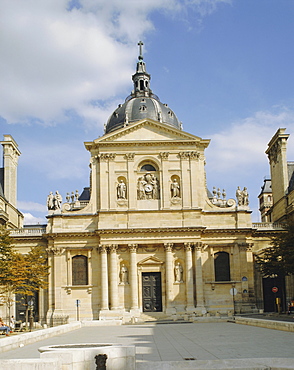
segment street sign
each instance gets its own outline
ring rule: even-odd
[[[76,306],[79,307],[80,305],[80,300],[77,299],[76,302]]]
[[[278,287],[273,287],[272,290],[273,293],[277,293],[278,291]]]

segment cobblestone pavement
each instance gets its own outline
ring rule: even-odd
[[[42,346],[56,344],[89,343],[117,343],[127,345],[136,345],[136,361],[181,361],[189,359],[206,360],[225,359],[260,358],[294,358],[294,333],[226,322],[217,322],[213,323],[148,323],[136,325],[85,327],[13,350],[0,354],[1,359],[15,358],[39,358],[38,348]]]

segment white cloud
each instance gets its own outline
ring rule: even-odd
[[[46,222],[48,221],[44,218],[40,217],[36,217],[34,216],[30,213],[24,213],[24,225],[44,224],[48,223]]]
[[[22,211],[31,211],[42,212],[46,212],[47,210],[46,206],[45,205],[34,202],[28,201],[18,201],[18,208]]]
[[[264,153],[271,138],[278,129],[285,127],[290,134],[294,133],[294,111],[283,107],[275,107],[272,111],[262,112],[257,112],[254,116],[232,123],[229,128],[212,136],[210,146],[207,152],[207,159],[213,171],[218,173],[226,171],[234,171],[240,172],[249,167],[257,167],[267,162],[267,158]],[[292,146],[288,146],[288,157],[294,156]]]
[[[106,115],[104,104],[129,86],[129,77],[133,71],[132,66],[137,54],[136,42],[154,27],[149,18],[152,12],[160,10],[167,11],[171,14],[182,12],[188,7],[192,7],[202,14],[207,14],[214,10],[217,4],[229,2],[225,0],[112,0],[82,0],[78,1],[60,0],[0,0],[1,23],[0,28],[0,81],[0,116],[10,123],[21,122],[29,123],[33,121],[48,124],[64,120],[67,111],[73,111],[83,118],[88,124],[92,122],[104,123]]]

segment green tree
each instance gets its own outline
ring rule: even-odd
[[[25,301],[26,307],[26,319],[28,316],[28,302],[40,288],[47,288],[47,279],[49,272],[49,267],[47,264],[47,258],[45,252],[41,246],[32,247],[28,254],[22,254],[14,251],[12,245],[13,239],[9,236],[9,231],[4,228],[0,228],[0,281],[2,301],[4,301],[8,308],[10,317],[10,309],[14,301],[15,294],[18,293],[22,295]]]
[[[262,254],[256,257],[256,259],[259,269],[264,277],[269,277],[275,275],[282,277],[289,275],[294,274],[294,221],[290,221],[284,225],[284,230],[280,231],[276,236],[272,237],[271,243],[270,247],[266,248]]]

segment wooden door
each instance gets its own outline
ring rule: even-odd
[[[142,272],[142,281],[143,303],[143,312],[162,312],[162,299],[161,276],[161,272]]]

